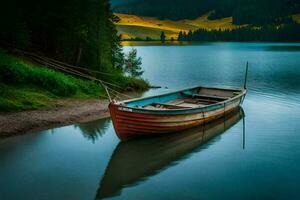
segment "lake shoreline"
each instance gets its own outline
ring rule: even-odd
[[[43,109],[37,110],[32,110],[16,112],[0,112],[0,138],[8,137],[26,134],[40,131],[44,130],[78,123],[82,123],[110,117],[108,109],[109,100],[89,99],[87,100],[56,100],[51,102],[51,106]]]

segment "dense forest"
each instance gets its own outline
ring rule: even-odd
[[[11,47],[28,51],[35,52],[66,62],[70,64],[84,66],[90,69],[106,72],[121,74],[120,67],[123,55],[122,51],[114,24],[116,18],[111,11],[108,0],[55,0],[47,1],[29,0],[27,1],[16,0],[6,1],[6,5],[0,7],[0,24],[1,28],[0,37],[1,47]],[[101,77],[104,79],[108,77]]]
[[[209,19],[215,19],[232,16],[233,18],[233,23],[238,25],[245,24],[261,24],[286,23],[292,22],[289,16],[296,13],[300,13],[300,0],[184,0],[166,0],[162,1],[158,0],[138,0],[140,1],[122,2],[115,1],[114,11],[116,12],[132,14],[144,16],[151,16],[166,19],[178,20],[183,19],[194,19],[210,11]]]
[[[232,16],[233,18],[233,24],[239,25],[246,24],[253,24],[260,25],[273,24],[290,23],[292,18],[288,17],[293,14],[300,13],[300,0],[218,0],[215,5],[214,10],[210,15],[208,19],[215,19],[227,17]]]
[[[7,111],[37,109],[41,107],[50,106],[50,101],[54,99],[67,98],[74,99],[103,98],[107,96],[103,87],[103,83],[110,87],[110,91],[119,92],[126,90],[146,90],[150,85],[140,77],[142,73],[140,59],[135,51],[124,54],[114,22],[119,19],[112,13],[108,0],[54,0],[48,1],[30,0],[26,1],[16,0],[9,0],[0,6],[0,24],[1,28],[0,39],[0,111]],[[46,60],[38,61],[27,55],[34,55]]]
[[[268,26],[257,27],[253,27],[247,26],[232,30],[215,30],[209,31],[204,29],[200,29],[195,31],[189,31],[188,33],[180,32],[178,36],[178,41],[261,41],[280,42],[278,41],[285,42],[300,42],[300,24],[294,23],[292,24],[288,24],[276,27],[268,25]]]

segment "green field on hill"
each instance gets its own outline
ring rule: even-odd
[[[207,20],[208,14],[205,15],[193,20],[181,20],[177,21],[167,20],[162,20],[152,17],[143,17],[132,15],[116,13],[120,20],[116,25],[120,35],[122,33],[122,39],[138,38],[145,39],[149,37],[153,39],[158,40],[162,31],[164,31],[168,40],[172,37],[177,40],[178,32],[183,31],[187,32],[190,30],[196,30],[200,28],[211,30],[222,29],[222,30],[227,29],[233,29],[238,27],[234,25],[233,26],[231,17],[221,19],[213,20]]]

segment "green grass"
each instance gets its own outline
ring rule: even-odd
[[[104,97],[105,95],[104,90],[96,82],[75,78],[75,77],[40,66],[29,63],[20,58],[15,57],[8,54],[4,51],[0,49],[0,111],[16,111],[21,110],[36,109],[48,106],[50,100],[62,98],[87,98]]]
[[[31,87],[19,87],[9,86],[4,84],[0,84],[0,94],[1,92],[0,101],[0,110],[3,111],[16,111],[32,109],[38,109],[47,106],[50,100],[56,97],[52,95],[52,94],[46,91],[37,88]]]
[[[106,94],[103,88],[97,82],[77,78],[45,67],[33,64],[21,58],[10,55],[0,48],[0,111],[19,111],[24,110],[39,109],[44,107],[48,107],[51,100],[65,98],[87,99],[88,98],[105,98]],[[121,71],[114,72],[114,76],[110,77],[108,81],[119,85],[122,88],[117,88],[118,90],[139,92],[147,90],[150,86],[148,82],[142,79],[133,78],[124,76]]]

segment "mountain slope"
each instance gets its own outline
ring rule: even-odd
[[[149,37],[153,39],[159,39],[161,32],[164,31],[168,40],[172,37],[177,40],[178,32],[183,31],[187,32],[190,30],[195,30],[201,28],[212,30],[213,29],[232,29],[238,26],[232,25],[232,18],[230,17],[225,18],[216,20],[208,20],[208,14],[204,15],[193,20],[181,20],[177,21],[169,20],[162,20],[152,17],[144,17],[133,15],[124,14],[116,13],[120,20],[117,24],[117,28],[120,34],[122,34],[122,39],[138,38],[145,39]]]

